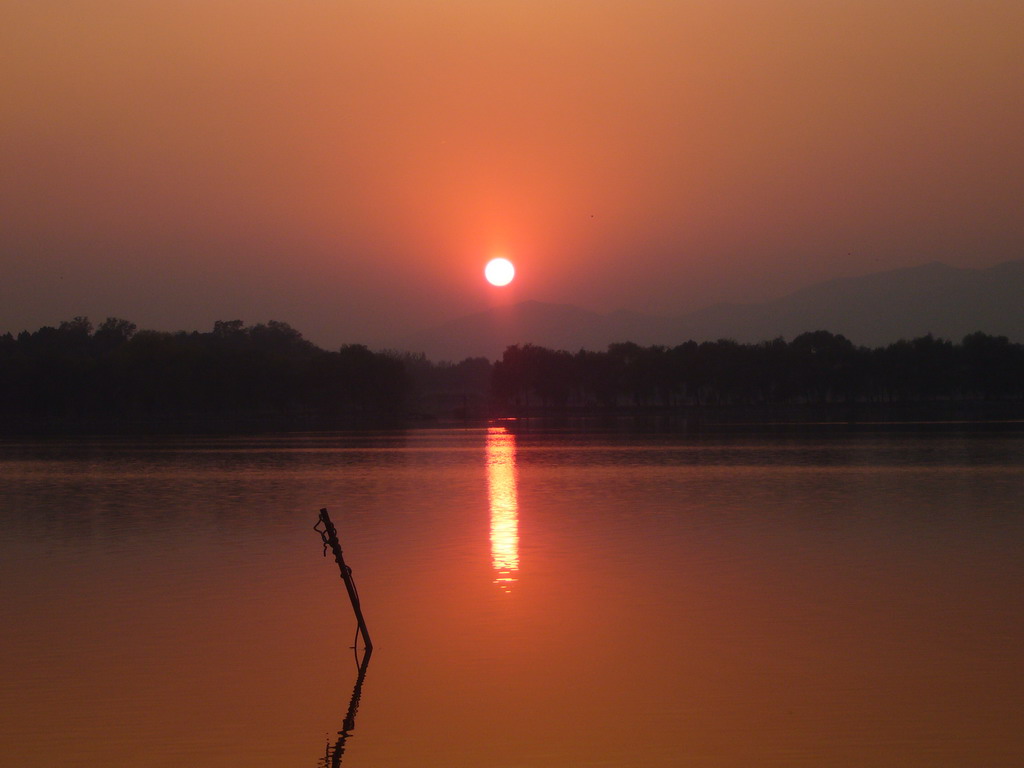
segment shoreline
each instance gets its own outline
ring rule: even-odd
[[[209,415],[126,417],[38,418],[6,416],[0,419],[0,439],[35,437],[203,435],[242,435],[333,432],[401,431],[410,429],[484,427],[497,422],[522,429],[568,429],[680,433],[878,430],[957,431],[1024,431],[1024,401],[949,401],[933,403],[836,403],[793,405],[716,405],[668,407],[656,406],[607,408],[585,407],[560,408],[528,407],[497,409],[457,409],[446,414],[426,413],[392,416],[353,414],[344,416],[242,415]]]

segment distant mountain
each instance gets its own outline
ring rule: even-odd
[[[1006,335],[1016,340],[1024,338],[1024,261],[1018,260],[983,269],[959,269],[939,263],[819,283],[776,300],[752,305],[719,305],[700,310],[681,319],[679,330],[697,339],[726,337],[748,342],[780,336],[790,339],[804,331],[823,329],[844,335],[858,345],[876,346],[928,334],[959,341],[966,334],[980,330],[994,334]]]
[[[408,339],[400,348],[424,353],[432,360],[461,360],[467,357],[500,358],[505,348],[512,344],[532,343],[554,349],[604,348],[613,340],[629,337],[653,318],[630,322],[618,315],[603,315],[572,306],[526,301],[519,304],[499,307],[455,319]]]
[[[755,304],[718,304],[673,318],[623,311],[603,315],[575,307],[529,301],[458,318],[406,340],[399,348],[424,353],[432,360],[460,360],[473,355],[497,360],[508,345],[530,343],[554,349],[605,349],[610,342],[632,341],[642,345],[675,345],[691,339],[699,341],[727,338],[749,343],[781,336],[789,340],[803,332],[822,329],[844,335],[858,345],[875,346],[929,334],[958,341],[967,334],[979,330],[1024,341],[1024,260],[1016,260],[985,269],[959,269],[939,263],[819,283],[778,299]]]

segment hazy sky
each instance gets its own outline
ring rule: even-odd
[[[216,319],[285,320],[325,347],[348,342],[389,345],[417,325],[429,325],[497,303],[534,299],[607,311],[622,308],[678,315],[712,302],[769,299],[818,280],[940,260],[956,266],[985,266],[1024,255],[1024,4],[1019,0],[674,0],[273,0],[0,0],[0,332],[36,328],[78,315],[125,317],[146,328],[208,330]],[[508,289],[488,288],[481,277],[484,261],[499,251],[515,261],[520,275]]]

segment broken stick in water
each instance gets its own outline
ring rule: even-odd
[[[344,581],[358,624],[358,631],[361,633],[366,651],[372,651],[372,645],[362,613],[358,593],[352,576],[351,569],[345,564],[336,529],[329,516],[326,508],[321,508],[319,515],[319,521],[313,528],[320,534],[324,544],[324,557],[329,546],[339,566],[342,580]]]

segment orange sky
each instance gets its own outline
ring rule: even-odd
[[[716,301],[769,299],[818,280],[940,260],[956,266],[984,266],[1024,256],[1024,4],[1016,0],[608,1],[594,0],[330,1],[206,0],[39,2],[7,0],[0,17],[0,332],[32,329],[77,315],[126,317],[147,328],[208,330],[215,319],[286,320],[326,347],[350,341],[390,346],[417,325],[435,323],[500,302],[535,299],[607,311],[622,308],[677,315]],[[482,265],[497,250],[515,260],[519,275],[510,290],[488,289]]]

